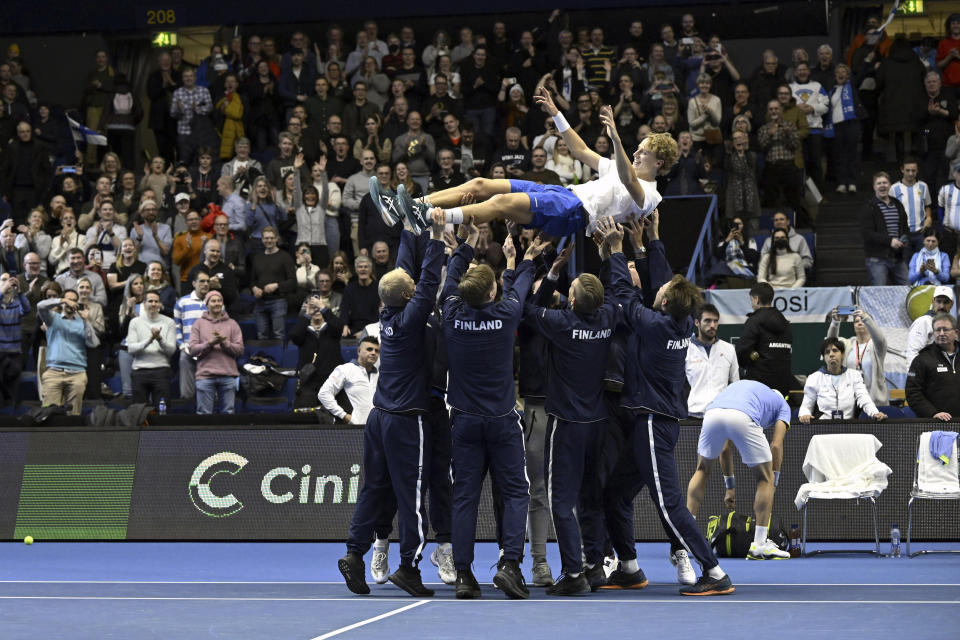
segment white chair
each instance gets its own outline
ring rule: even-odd
[[[906,542],[906,553],[909,558],[922,554],[943,553],[960,553],[960,550],[921,550],[911,553],[912,519],[912,506],[915,499],[942,500],[960,500],[960,475],[957,457],[958,452],[957,439],[953,440],[951,453],[947,464],[943,464],[930,454],[930,440],[933,432],[924,432],[918,437],[917,454],[913,485],[908,503],[908,526]]]
[[[868,434],[830,434],[813,436],[808,446],[802,468],[808,482],[801,486],[794,503],[803,513],[801,554],[805,556],[823,553],[867,553],[881,557],[877,519],[876,499],[887,486],[887,478],[892,470],[877,459],[876,452],[883,446],[875,436]],[[872,510],[875,545],[872,550],[817,550],[806,553],[807,526],[807,508],[810,499],[861,499],[869,500]]]

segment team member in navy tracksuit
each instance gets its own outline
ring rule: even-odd
[[[522,421],[516,410],[513,371],[514,336],[521,319],[524,300],[531,287],[534,274],[533,258],[542,251],[546,243],[535,242],[527,251],[523,261],[514,272],[516,252],[510,240],[503,246],[508,268],[503,274],[503,293],[500,302],[494,302],[497,286],[494,272],[486,265],[479,265],[464,273],[473,256],[478,233],[474,225],[467,223],[461,226],[468,236],[449,261],[446,280],[440,297],[449,368],[448,402],[451,407],[454,481],[453,494],[453,548],[457,577],[457,598],[477,598],[482,594],[471,571],[478,505],[484,478],[488,470],[499,485],[503,503],[502,534],[502,556],[493,582],[510,598],[525,598],[530,596],[518,565],[523,550],[529,494],[525,465]]]
[[[403,269],[395,269],[382,277],[378,289],[384,307],[380,314],[381,366],[377,389],[364,432],[364,481],[350,528],[346,556],[339,561],[338,566],[351,592],[365,594],[370,591],[364,577],[363,556],[370,548],[375,526],[381,517],[383,499],[392,492],[397,500],[401,561],[398,570],[389,577],[390,581],[414,596],[433,596],[433,591],[423,587],[418,565],[425,541],[426,514],[424,500],[429,470],[429,436],[422,417],[427,411],[426,321],[434,307],[444,255],[442,216],[437,216],[423,261],[419,285]]]
[[[572,281],[568,292],[569,309],[547,309],[528,303],[523,317],[546,338],[548,344],[546,410],[548,415],[545,469],[546,484],[562,560],[562,575],[555,585],[547,589],[547,595],[578,595],[590,592],[592,585],[582,571],[581,546],[586,558],[588,572],[599,573],[596,587],[603,582],[602,490],[600,457],[607,414],[603,402],[604,369],[619,308],[611,296],[605,300],[603,284],[595,275],[584,273]]]
[[[673,452],[679,433],[678,420],[687,416],[686,404],[682,396],[686,350],[693,327],[692,314],[702,299],[697,287],[678,275],[658,290],[652,310],[646,307],[632,285],[622,252],[623,230],[610,219],[603,219],[599,225],[611,252],[610,265],[612,287],[624,311],[627,323],[632,329],[626,366],[622,405],[633,412],[634,432],[634,450],[637,467],[663,520],[685,549],[697,559],[704,571],[697,583],[679,589],[682,595],[719,595],[732,593],[734,588],[728,576],[720,569],[716,558],[684,503],[684,492],[679,480]],[[638,570],[635,560],[620,568],[624,573]]]

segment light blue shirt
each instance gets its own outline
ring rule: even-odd
[[[943,210],[943,226],[947,229],[955,231],[960,231],[960,191],[955,184],[947,184],[942,187],[939,193],[938,204]]]
[[[902,203],[907,215],[908,227],[911,232],[920,232],[926,215],[925,208],[931,205],[931,199],[928,186],[923,181],[919,181],[910,187],[898,181],[891,187],[890,194]]]
[[[742,412],[749,416],[754,423],[765,429],[774,426],[779,419],[789,425],[791,418],[790,408],[785,399],[776,391],[759,382],[751,380],[742,380],[733,383],[726,387],[707,407],[706,411],[713,409],[734,409]]]

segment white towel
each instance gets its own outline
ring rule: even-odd
[[[957,441],[954,440],[949,462],[946,466],[929,454],[929,443],[932,432],[925,432],[920,435],[917,459],[918,468],[917,477],[917,488],[921,494],[955,495],[960,496],[960,476],[958,476],[957,447]]]
[[[877,497],[887,486],[887,478],[893,471],[875,457],[882,444],[875,436],[868,434],[829,434],[814,436],[810,441],[802,468],[809,482],[800,487],[795,500],[798,510],[802,508],[810,498],[831,499],[845,499],[861,497]]]

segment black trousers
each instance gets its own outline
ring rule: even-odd
[[[170,367],[156,367],[158,368],[132,369],[133,399],[134,403],[146,403],[154,406],[158,405],[161,398],[166,399],[171,399],[171,391],[172,371]]]

